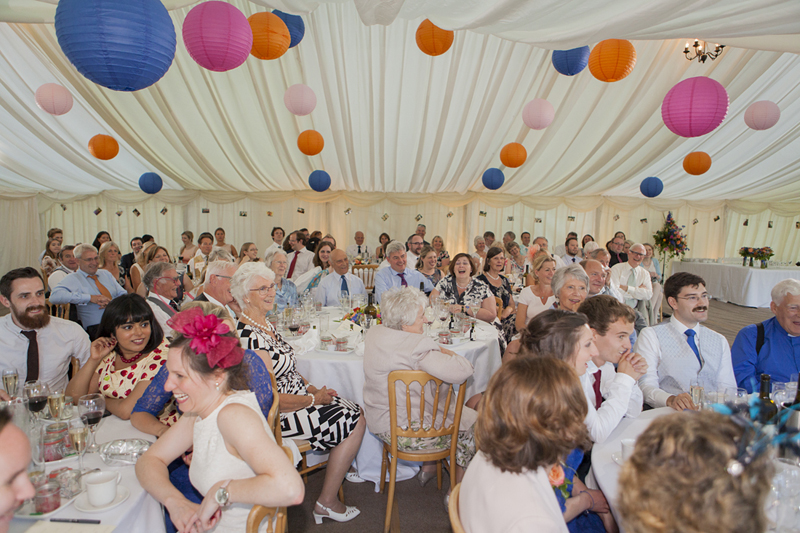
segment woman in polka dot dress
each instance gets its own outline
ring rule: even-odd
[[[74,398],[85,394],[101,392],[105,397],[107,410],[123,419],[129,419],[133,408],[153,378],[165,363],[168,345],[162,331],[147,301],[137,294],[128,294],[114,299],[106,308],[98,330],[98,337],[92,344],[90,357],[70,384],[69,390]],[[177,409],[172,401],[159,416],[159,420],[168,424],[174,423],[177,417]]]

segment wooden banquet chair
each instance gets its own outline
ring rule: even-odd
[[[497,318],[500,319],[502,313],[503,307],[502,299],[499,297],[495,297],[495,299],[497,310]]]
[[[246,525],[246,533],[258,533],[258,528],[265,518],[268,519],[266,533],[285,533],[287,529],[287,511],[286,507],[266,507],[259,505],[254,505],[249,513]],[[292,462],[292,451],[286,447],[282,446],[283,451],[288,457]]]
[[[374,280],[378,265],[367,264],[369,265],[353,265],[353,274],[360,278],[364,284],[366,290],[368,291],[374,289]]]
[[[461,523],[459,513],[459,505],[458,500],[460,492],[460,483],[452,488],[449,500],[448,508],[450,521],[453,533],[466,533]]]
[[[46,303],[49,309],[50,314],[57,317],[65,320],[69,320],[70,308],[70,304],[53,304],[48,301]]]
[[[449,384],[423,371],[397,370],[390,373],[388,379],[388,389],[390,408],[391,444],[383,443],[383,456],[381,469],[380,488],[384,492],[386,471],[389,462],[390,475],[384,533],[390,532],[395,490],[397,463],[399,459],[416,462],[437,461],[437,486],[440,491],[442,487],[442,459],[450,457],[450,486],[454,487],[456,483],[455,459],[459,426],[465,399],[466,381],[458,385],[458,391],[455,400],[455,414],[452,424],[446,425],[446,419],[453,401],[455,384]],[[402,382],[405,388],[406,408],[406,421],[415,420],[411,412],[411,384],[415,382],[420,385],[420,404],[418,421],[423,422],[426,407],[425,395],[428,384],[433,383],[435,387],[432,409],[432,420],[431,427],[427,429],[421,427],[417,430],[402,427],[398,424],[396,386],[397,381]],[[424,438],[451,436],[450,448],[441,450],[399,451],[398,446],[398,437]],[[444,415],[437,426],[436,416],[439,411],[440,400],[444,402]]]

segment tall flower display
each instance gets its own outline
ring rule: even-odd
[[[661,257],[662,271],[666,277],[668,262],[673,258],[677,256],[681,258],[689,251],[687,235],[680,231],[686,226],[679,226],[675,221],[671,212],[668,212],[664,226],[653,235],[655,247]]]

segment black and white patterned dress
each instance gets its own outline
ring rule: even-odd
[[[342,442],[354,429],[361,415],[360,408],[355,402],[337,397],[332,397],[332,403],[325,405],[317,405],[292,412],[280,413],[281,421],[281,433],[284,438],[295,438],[308,440],[313,448],[321,451],[330,450]],[[267,351],[271,355],[278,393],[287,394],[303,395],[308,392],[302,377],[296,369],[296,361],[293,348],[267,323],[268,328],[275,336],[275,338],[241,321],[236,325],[242,346],[246,349]]]
[[[454,276],[448,275],[437,284],[435,289],[439,291],[441,297],[448,303],[452,304],[480,306],[485,299],[494,296],[487,283],[477,278],[471,278],[467,288],[460,294]],[[500,346],[501,356],[504,352],[507,345],[501,321],[496,317],[492,323],[498,329],[498,341]]]

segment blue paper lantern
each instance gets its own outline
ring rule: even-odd
[[[560,73],[567,76],[573,76],[581,72],[587,66],[590,53],[589,45],[583,47],[567,50],[554,50],[552,56],[552,62],[555,69]]]
[[[304,36],[305,30],[305,26],[302,17],[290,14],[277,10],[273,10],[272,13],[278,16],[286,25],[289,31],[291,40],[289,48],[291,48],[300,43]]]
[[[139,185],[142,191],[148,194],[156,194],[162,189],[163,183],[162,179],[158,174],[151,172],[146,172],[139,177]]]
[[[118,91],[136,91],[156,83],[168,70],[173,60],[176,48],[176,36],[174,26],[167,10],[159,0],[61,0],[58,4],[55,17],[56,36],[63,52],[80,73],[94,83]]]
[[[661,194],[663,190],[664,186],[662,180],[656,177],[647,177],[641,182],[640,186],[640,190],[643,195],[649,198],[654,198]]]
[[[504,174],[500,169],[496,168],[488,168],[483,174],[482,181],[484,186],[488,189],[493,190],[497,190],[503,185],[504,181]]]
[[[330,175],[326,172],[322,170],[315,170],[310,174],[309,179],[309,184],[312,189],[317,192],[323,192],[329,189],[331,183],[331,179]]]

